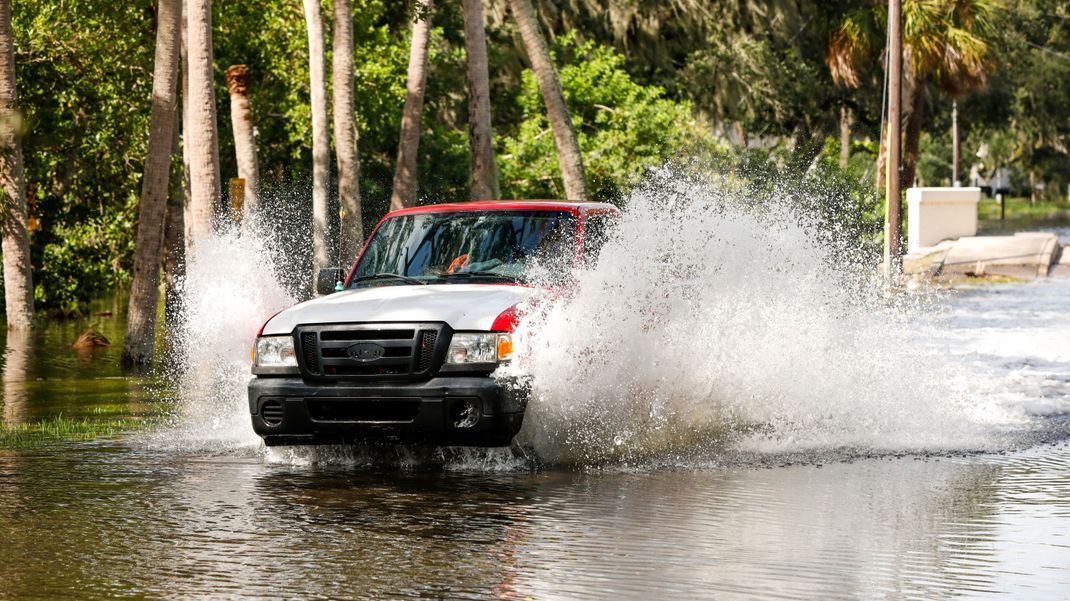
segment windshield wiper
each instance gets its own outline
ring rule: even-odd
[[[427,285],[428,282],[396,273],[382,272],[372,275],[359,277],[352,280],[352,283],[356,283],[365,281],[369,281],[377,279],[383,279],[387,278],[394,279],[410,284],[423,285]]]
[[[520,278],[516,276],[500,273],[488,271],[468,271],[464,272],[458,272],[442,274],[440,277],[445,278],[491,278],[514,282],[518,282]]]

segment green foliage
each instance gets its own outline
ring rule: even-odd
[[[674,156],[707,150],[717,144],[696,119],[688,102],[666,99],[663,88],[638,84],[624,69],[625,57],[609,48],[591,43],[579,43],[570,35],[557,40],[556,52],[562,86],[578,135],[593,196],[602,200],[618,200],[623,190],[639,181],[647,169],[659,166]],[[521,93],[518,100],[522,111],[522,120],[517,126],[499,137],[499,161],[504,196],[518,198],[560,198],[564,195],[553,137],[536,80],[531,71],[523,73]]]
[[[595,198],[617,200],[652,169],[672,161],[713,163],[764,190],[780,181],[811,192],[810,207],[828,226],[868,245],[880,235],[874,166],[881,109],[884,3],[867,0],[780,0],[728,3],[710,0],[534,1],[552,45]],[[29,211],[41,226],[31,237],[37,303],[46,310],[74,311],[128,278],[147,137],[155,28],[154,4],[79,0],[23,0],[12,5]],[[955,93],[961,111],[963,180],[976,162],[983,173],[1010,166],[1016,193],[1028,196],[1029,174],[1045,185],[1042,198],[1060,198],[1070,182],[1070,85],[1070,9],[1061,0],[904,0],[905,36],[918,54],[912,66],[928,85],[917,173],[925,184],[950,182],[949,103]],[[223,177],[236,174],[224,71],[230,64],[247,63],[253,75],[250,90],[266,204],[293,218],[298,237],[310,204],[311,136],[306,28],[300,2],[293,0],[214,2],[214,48]],[[364,215],[368,227],[387,210],[406,83],[412,2],[354,0],[356,99]],[[558,197],[563,194],[555,148],[540,94],[505,2],[487,4],[493,114],[503,194],[513,197]],[[419,195],[423,203],[467,198],[468,156],[465,63],[462,16],[457,3],[435,3],[419,162]],[[841,170],[836,136],[840,107],[848,107],[854,120],[850,159]],[[330,65],[331,2],[322,6]],[[746,149],[726,146],[738,131],[749,139]]]
[[[141,166],[145,156],[154,36],[151,7],[138,3],[90,3],[43,0],[13,4],[18,93],[29,131],[22,139],[30,216],[39,219],[40,229],[31,239],[38,306],[48,309],[75,310],[125,277],[133,244],[131,224],[135,213]]]

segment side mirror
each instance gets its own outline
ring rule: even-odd
[[[318,271],[316,282],[315,291],[317,295],[327,295],[335,292],[337,283],[345,280],[346,274],[344,270],[340,268],[325,268]]]

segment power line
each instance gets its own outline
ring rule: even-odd
[[[1031,47],[1047,52],[1057,57],[1070,62],[1070,54],[1069,54],[1051,49],[1051,48],[1028,41],[1026,41],[1026,44]]]

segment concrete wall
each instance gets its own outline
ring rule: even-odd
[[[913,252],[920,248],[933,246],[943,240],[977,235],[977,205],[981,198],[981,189],[976,187],[941,188],[911,188],[907,190],[908,218],[908,251]]]

